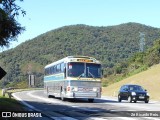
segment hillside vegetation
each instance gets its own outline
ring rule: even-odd
[[[104,78],[103,83],[104,81],[103,86],[106,86],[118,81],[122,80],[123,79],[136,74],[148,69],[148,68],[152,66],[160,63],[160,39],[159,39],[155,41],[153,46],[149,48],[144,52],[138,52],[136,53],[126,61],[124,62],[120,62],[115,65],[113,69],[114,73],[110,75],[107,76],[107,78]],[[150,76],[152,76],[151,74]]]
[[[113,84],[107,87],[103,88],[103,95],[112,96],[117,96],[119,88],[122,86],[120,85],[129,84],[137,84],[143,86],[143,88],[147,89],[148,93],[149,92],[151,99],[160,100],[160,94],[159,96],[160,86],[160,64],[156,64],[158,65],[155,65],[151,67],[147,70],[132,76],[123,80]]]
[[[14,86],[18,83],[23,82],[21,86],[26,87],[23,83],[27,83],[28,75],[30,73],[36,75],[37,86],[43,86],[43,70],[44,66],[50,63],[67,56],[74,55],[79,55],[90,56],[94,57],[102,62],[105,72],[104,71],[105,77],[114,74],[126,74],[125,65],[128,69],[128,65],[125,63],[123,67],[119,67],[119,63],[122,63],[128,60],[128,58],[132,57],[135,53],[139,51],[139,44],[140,36],[139,32],[145,33],[145,38],[146,42],[145,49],[146,50],[152,46],[153,46],[153,42],[160,38],[160,29],[136,23],[127,23],[123,24],[114,26],[102,27],[96,27],[84,25],[77,25],[65,26],[48,32],[38,36],[31,40],[26,41],[15,48],[4,52],[0,53],[0,66],[4,68],[7,73],[6,77],[2,78],[4,79],[0,81],[0,87],[7,86]]]
[[[160,89],[160,72],[159,74],[160,68],[160,39],[156,40],[158,41],[155,41],[153,46],[145,51],[146,52],[139,52],[134,54],[134,56],[129,59],[125,64],[127,66],[124,66],[124,63],[120,63],[118,67],[115,69],[119,74],[114,75],[114,78],[118,78],[116,82],[115,83],[110,85],[106,88],[103,89],[103,94],[106,95],[113,96],[117,96],[118,92],[118,91],[122,85],[127,84],[137,84],[141,85],[146,89],[147,89],[150,94],[151,98],[151,99],[160,100],[159,94],[158,92]],[[123,71],[121,70],[126,69]],[[114,81],[110,82],[113,83],[113,82]],[[118,81],[120,82],[117,82]]]

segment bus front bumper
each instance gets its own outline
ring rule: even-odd
[[[101,94],[96,92],[69,92],[71,93],[67,93],[66,96],[68,98],[100,98],[101,96]]]

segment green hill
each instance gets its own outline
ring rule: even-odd
[[[110,68],[114,68],[117,63],[125,61],[129,58],[135,53],[139,51],[139,32],[145,33],[146,45],[146,49],[152,46],[154,41],[160,38],[160,29],[136,23],[125,23],[127,24],[122,24],[114,26],[102,27],[96,27],[84,25],[77,25],[65,26],[48,32],[38,36],[31,40],[26,41],[15,48],[4,52],[0,53],[0,66],[4,68],[8,73],[4,79],[0,81],[0,87],[9,85],[12,86],[18,85],[16,84],[22,81],[27,84],[28,74],[30,72],[36,75],[36,80],[39,86],[43,86],[43,69],[45,65],[50,63],[61,58],[71,55],[79,55],[90,56],[94,57],[102,62],[104,68],[108,68],[104,71],[106,71]],[[105,74],[110,74],[109,72],[105,72]]]
[[[114,83],[115,82],[117,82],[124,79],[128,77],[136,74],[148,69],[148,68],[152,66],[160,63],[160,39],[157,39],[154,43],[154,45],[146,50],[147,51],[142,52],[138,52],[136,53],[126,61],[123,61],[118,63],[113,67],[115,68],[110,68],[110,72],[112,69],[113,73],[109,75],[104,79],[103,80],[103,86],[107,86]]]
[[[160,68],[160,64],[156,64],[158,65],[155,65],[151,67],[147,70],[132,76],[123,80],[113,84],[107,87],[103,88],[103,95],[112,96],[117,96],[118,91],[121,85],[128,84],[138,84],[142,86],[143,86],[143,88],[147,89],[148,93],[149,92],[151,99],[160,100],[159,92],[157,91],[160,91],[160,72],[159,74]]]

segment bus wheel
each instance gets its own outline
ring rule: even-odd
[[[62,101],[65,101],[66,99],[66,97],[65,99],[62,91],[60,97]]]
[[[49,99],[50,98],[55,98],[55,96],[51,95],[47,95]]]
[[[88,100],[91,104],[94,100],[95,99],[88,99]]]
[[[51,98],[51,94],[50,96],[49,93],[47,93],[47,97],[50,98]]]
[[[49,99],[50,98],[53,97],[51,95],[47,95]]]
[[[67,100],[65,99],[67,98],[62,97],[64,96],[62,94],[61,99],[63,101]]]

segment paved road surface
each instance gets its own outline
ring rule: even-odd
[[[43,90],[36,90],[34,91],[26,91],[14,93],[13,96],[27,106],[28,106],[30,111],[34,111],[41,112],[43,115],[43,119],[47,119],[66,120],[78,120],[76,119],[83,120],[106,120],[110,119],[117,120],[123,119],[121,120],[156,120],[160,119],[160,102],[152,101],[151,101],[147,104],[143,102],[131,103],[127,101],[122,101],[121,103],[117,102],[117,98],[111,97],[102,97],[101,99],[97,99],[92,103],[88,103],[87,99],[81,99],[62,101],[57,98],[49,98],[44,94]],[[35,118],[33,119],[37,119],[39,118]]]

